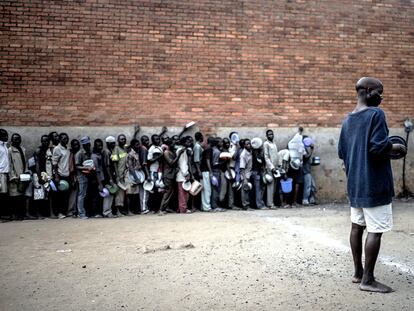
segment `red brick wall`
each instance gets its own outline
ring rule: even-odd
[[[113,1],[109,0],[71,1],[33,1],[0,1],[0,67],[0,123],[8,125],[124,125],[138,122],[143,125],[181,125],[190,120],[200,121],[200,125],[205,127],[226,126],[294,126],[301,124],[310,127],[338,127],[346,112],[352,109],[355,101],[354,84],[361,75],[374,75],[385,83],[385,100],[382,107],[387,111],[390,126],[399,126],[405,116],[414,116],[414,7],[413,1],[346,1],[342,0],[316,1],[272,1],[268,0],[242,1],[213,0],[193,1]]]

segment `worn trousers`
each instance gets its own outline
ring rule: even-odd
[[[244,186],[241,191],[242,208],[246,209],[250,207],[250,191],[252,190],[246,190],[245,191]]]
[[[18,218],[22,218],[25,216],[26,210],[25,205],[26,201],[26,197],[23,195],[18,195],[16,196],[10,196],[9,199],[9,203],[11,207],[11,211],[12,211],[11,215],[13,215]]]
[[[98,182],[93,180],[90,184],[90,189],[89,191],[91,195],[91,199],[92,207],[91,213],[93,216],[98,215],[102,215],[102,198],[99,194],[99,186]]]
[[[274,180],[270,182],[266,185],[266,205],[267,207],[271,207],[274,206],[274,202],[275,184],[275,180]]]
[[[178,194],[178,212],[181,213],[186,213],[187,211],[187,203],[189,198],[189,194],[188,192],[184,190],[182,186],[183,182],[177,182]]]
[[[223,202],[226,198],[227,195],[227,206],[231,209],[234,205],[234,192],[232,186],[232,181],[228,180],[225,178],[225,174],[226,173],[222,172],[221,173],[220,196],[219,197],[220,202]]]
[[[163,180],[165,185],[164,192],[162,198],[162,200],[160,206],[160,210],[164,212],[167,208],[171,208],[170,207],[169,205],[174,193],[175,182],[173,179],[169,179],[165,178]]]
[[[213,177],[214,175],[217,179],[219,183],[218,186],[216,186],[212,185],[211,188],[212,189],[211,194],[211,208],[214,209],[218,208],[219,199],[220,191],[220,183],[221,171],[219,170],[213,170]]]
[[[255,196],[255,200],[256,208],[260,209],[265,207],[264,200],[263,202],[263,197],[264,189],[262,181],[262,175],[260,172],[256,171],[252,171],[251,179],[252,181]]]
[[[79,186],[77,182],[76,183],[70,191],[69,197],[68,212],[68,216],[71,216],[76,214],[77,208],[77,201],[78,191]]]
[[[202,172],[202,184],[203,188],[201,194],[202,203],[201,210],[206,211],[211,210],[211,196],[212,190],[210,178],[210,173],[208,172]]]
[[[244,169],[241,173],[243,181],[243,185],[241,191],[241,195],[242,207],[245,209],[250,208],[250,194],[251,190],[247,190],[245,189],[245,185],[250,181],[250,177]]]
[[[68,209],[68,205],[69,197],[71,189],[69,188],[68,190],[64,191],[60,191],[60,190],[56,192],[56,197],[55,195],[53,203],[54,205],[54,211],[60,214],[67,215]],[[70,184],[70,180],[69,177],[59,176],[60,180],[64,180]]]
[[[112,213],[112,205],[114,200],[114,196],[110,194],[111,195],[109,195],[103,199],[103,215],[106,216],[111,215]]]
[[[125,193],[126,191],[122,189],[118,189],[118,190],[115,196],[115,206],[119,208],[119,209],[123,209],[125,202]]]
[[[85,203],[85,199],[87,194],[88,188],[88,180],[86,177],[82,176],[81,176],[78,181],[79,183],[79,189],[77,199],[78,216],[80,217],[84,217],[86,216]]]
[[[139,184],[139,188],[140,204],[141,212],[147,211],[148,209],[148,200],[150,192],[145,190],[143,186],[143,184]]]
[[[308,173],[310,174],[304,174],[304,179],[303,198],[303,203],[305,204],[314,203],[315,201],[314,195],[316,188],[315,182],[313,177],[312,174]]]

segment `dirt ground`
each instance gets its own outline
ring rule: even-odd
[[[0,310],[235,310],[414,310],[414,201],[394,203],[394,231],[385,234],[376,273],[378,279],[394,288],[395,292],[388,294],[363,293],[350,280],[353,268],[348,239],[350,224],[348,207],[344,205],[322,205],[314,207],[257,211],[233,211],[222,213],[198,213],[187,215],[169,215],[162,217],[155,215],[136,216],[113,219],[92,219],[83,221],[75,219],[10,222],[0,224]]]

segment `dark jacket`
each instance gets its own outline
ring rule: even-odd
[[[390,161],[388,154],[392,147],[388,137],[389,131],[386,122],[385,114],[381,109],[374,107],[373,107],[354,113],[349,114],[344,121],[339,139],[338,150],[339,159],[343,159],[348,180],[347,185],[348,196],[352,207],[372,207],[390,204],[394,195],[393,179]]]

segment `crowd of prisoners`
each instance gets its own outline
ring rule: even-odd
[[[161,216],[168,213],[223,212],[229,210],[243,210],[289,208],[297,204],[308,205],[316,204],[315,198],[316,188],[311,168],[320,163],[320,157],[313,156],[314,144],[312,138],[303,134],[303,128],[299,128],[284,148],[277,147],[273,130],[265,130],[265,139],[258,137],[246,138],[233,131],[226,137],[209,136],[205,138],[202,132],[197,132],[192,136],[184,134],[195,124],[191,122],[185,126],[179,134],[168,136],[166,127],[158,134],[139,136],[139,126],[130,141],[122,134],[92,140],[87,136],[72,140],[66,133],[51,132],[40,137],[40,144],[33,154],[27,154],[24,147],[24,140],[19,133],[10,133],[0,128],[0,196],[2,203],[1,217],[3,221],[10,220],[76,217],[80,219],[97,218],[110,218],[155,213]]]

